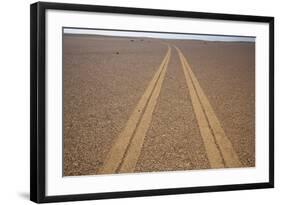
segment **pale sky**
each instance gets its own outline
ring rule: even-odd
[[[217,41],[236,41],[251,42],[255,42],[255,37],[231,36],[210,35],[189,34],[177,34],[161,33],[141,32],[118,31],[104,30],[84,29],[80,29],[64,28],[64,33],[71,34],[88,34],[99,35],[110,36],[131,37],[147,37],[151,38],[172,39],[191,39],[196,40]]]

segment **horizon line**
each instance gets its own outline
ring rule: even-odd
[[[228,36],[224,35],[204,34],[197,34],[169,33],[157,32],[135,31],[125,31],[111,30],[93,29],[67,28],[63,28],[63,33],[66,34],[70,34],[99,35],[103,36],[122,37],[126,37],[149,38],[160,39],[181,40],[195,40],[212,41],[233,42],[255,42],[255,37],[243,36]]]

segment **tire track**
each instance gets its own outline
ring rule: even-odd
[[[164,79],[171,54],[171,49],[168,45],[168,50],[159,68],[150,82],[146,90],[135,108],[123,130],[116,139],[112,147],[107,156],[103,165],[99,171],[99,174],[109,174],[121,172],[133,172],[139,156],[145,136],[150,124],[152,116],[153,111],[157,102],[158,97],[160,93],[161,87]]]
[[[230,141],[225,134],[225,133],[209,102],[191,68],[188,62],[178,47],[174,46],[178,53],[180,60],[182,64],[182,68],[185,76],[189,92],[191,97],[192,103],[202,137],[204,142],[205,147],[210,164],[211,168],[234,167],[241,167],[242,165]]]

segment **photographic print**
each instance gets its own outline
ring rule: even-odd
[[[249,36],[232,36],[209,34],[210,35],[172,33],[72,28],[63,28],[63,143],[63,175],[68,176],[174,171],[226,168],[242,168],[255,166],[255,37]]]

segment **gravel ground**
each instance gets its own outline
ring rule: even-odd
[[[167,50],[167,46],[157,40],[134,38],[121,38],[75,35],[64,35],[63,75],[64,91],[63,95],[64,119],[64,175],[68,176],[97,174],[98,169],[103,165],[106,156],[112,146],[114,138],[121,132],[152,77],[159,66]],[[190,63],[191,67],[210,102],[226,134],[229,138],[244,167],[255,166],[255,48],[253,43],[245,43],[209,42],[185,40],[186,41],[166,41],[169,43],[177,45]],[[156,107],[154,111],[152,121],[147,133],[135,171],[140,172],[205,169],[210,167],[194,113],[179,58],[175,49],[173,47],[171,58]]]
[[[156,108],[155,108],[150,128],[147,133],[141,154],[136,168],[136,172],[161,171],[168,171],[209,168],[208,160],[205,151],[204,146],[193,110],[182,68],[176,51],[173,47],[171,58],[163,84]]]
[[[231,141],[244,167],[250,167],[255,166],[255,44],[253,43],[210,42],[196,41],[190,41],[187,43],[176,43],[185,55],[199,82],[210,102],[226,134]]]
[[[63,97],[64,105],[64,175],[85,175],[96,174],[112,144],[112,140],[120,133],[135,106],[158,67],[167,50],[166,46],[149,40],[118,38],[101,38],[86,36],[80,36],[66,35],[64,38],[64,76],[63,80],[64,86],[64,93]]]

